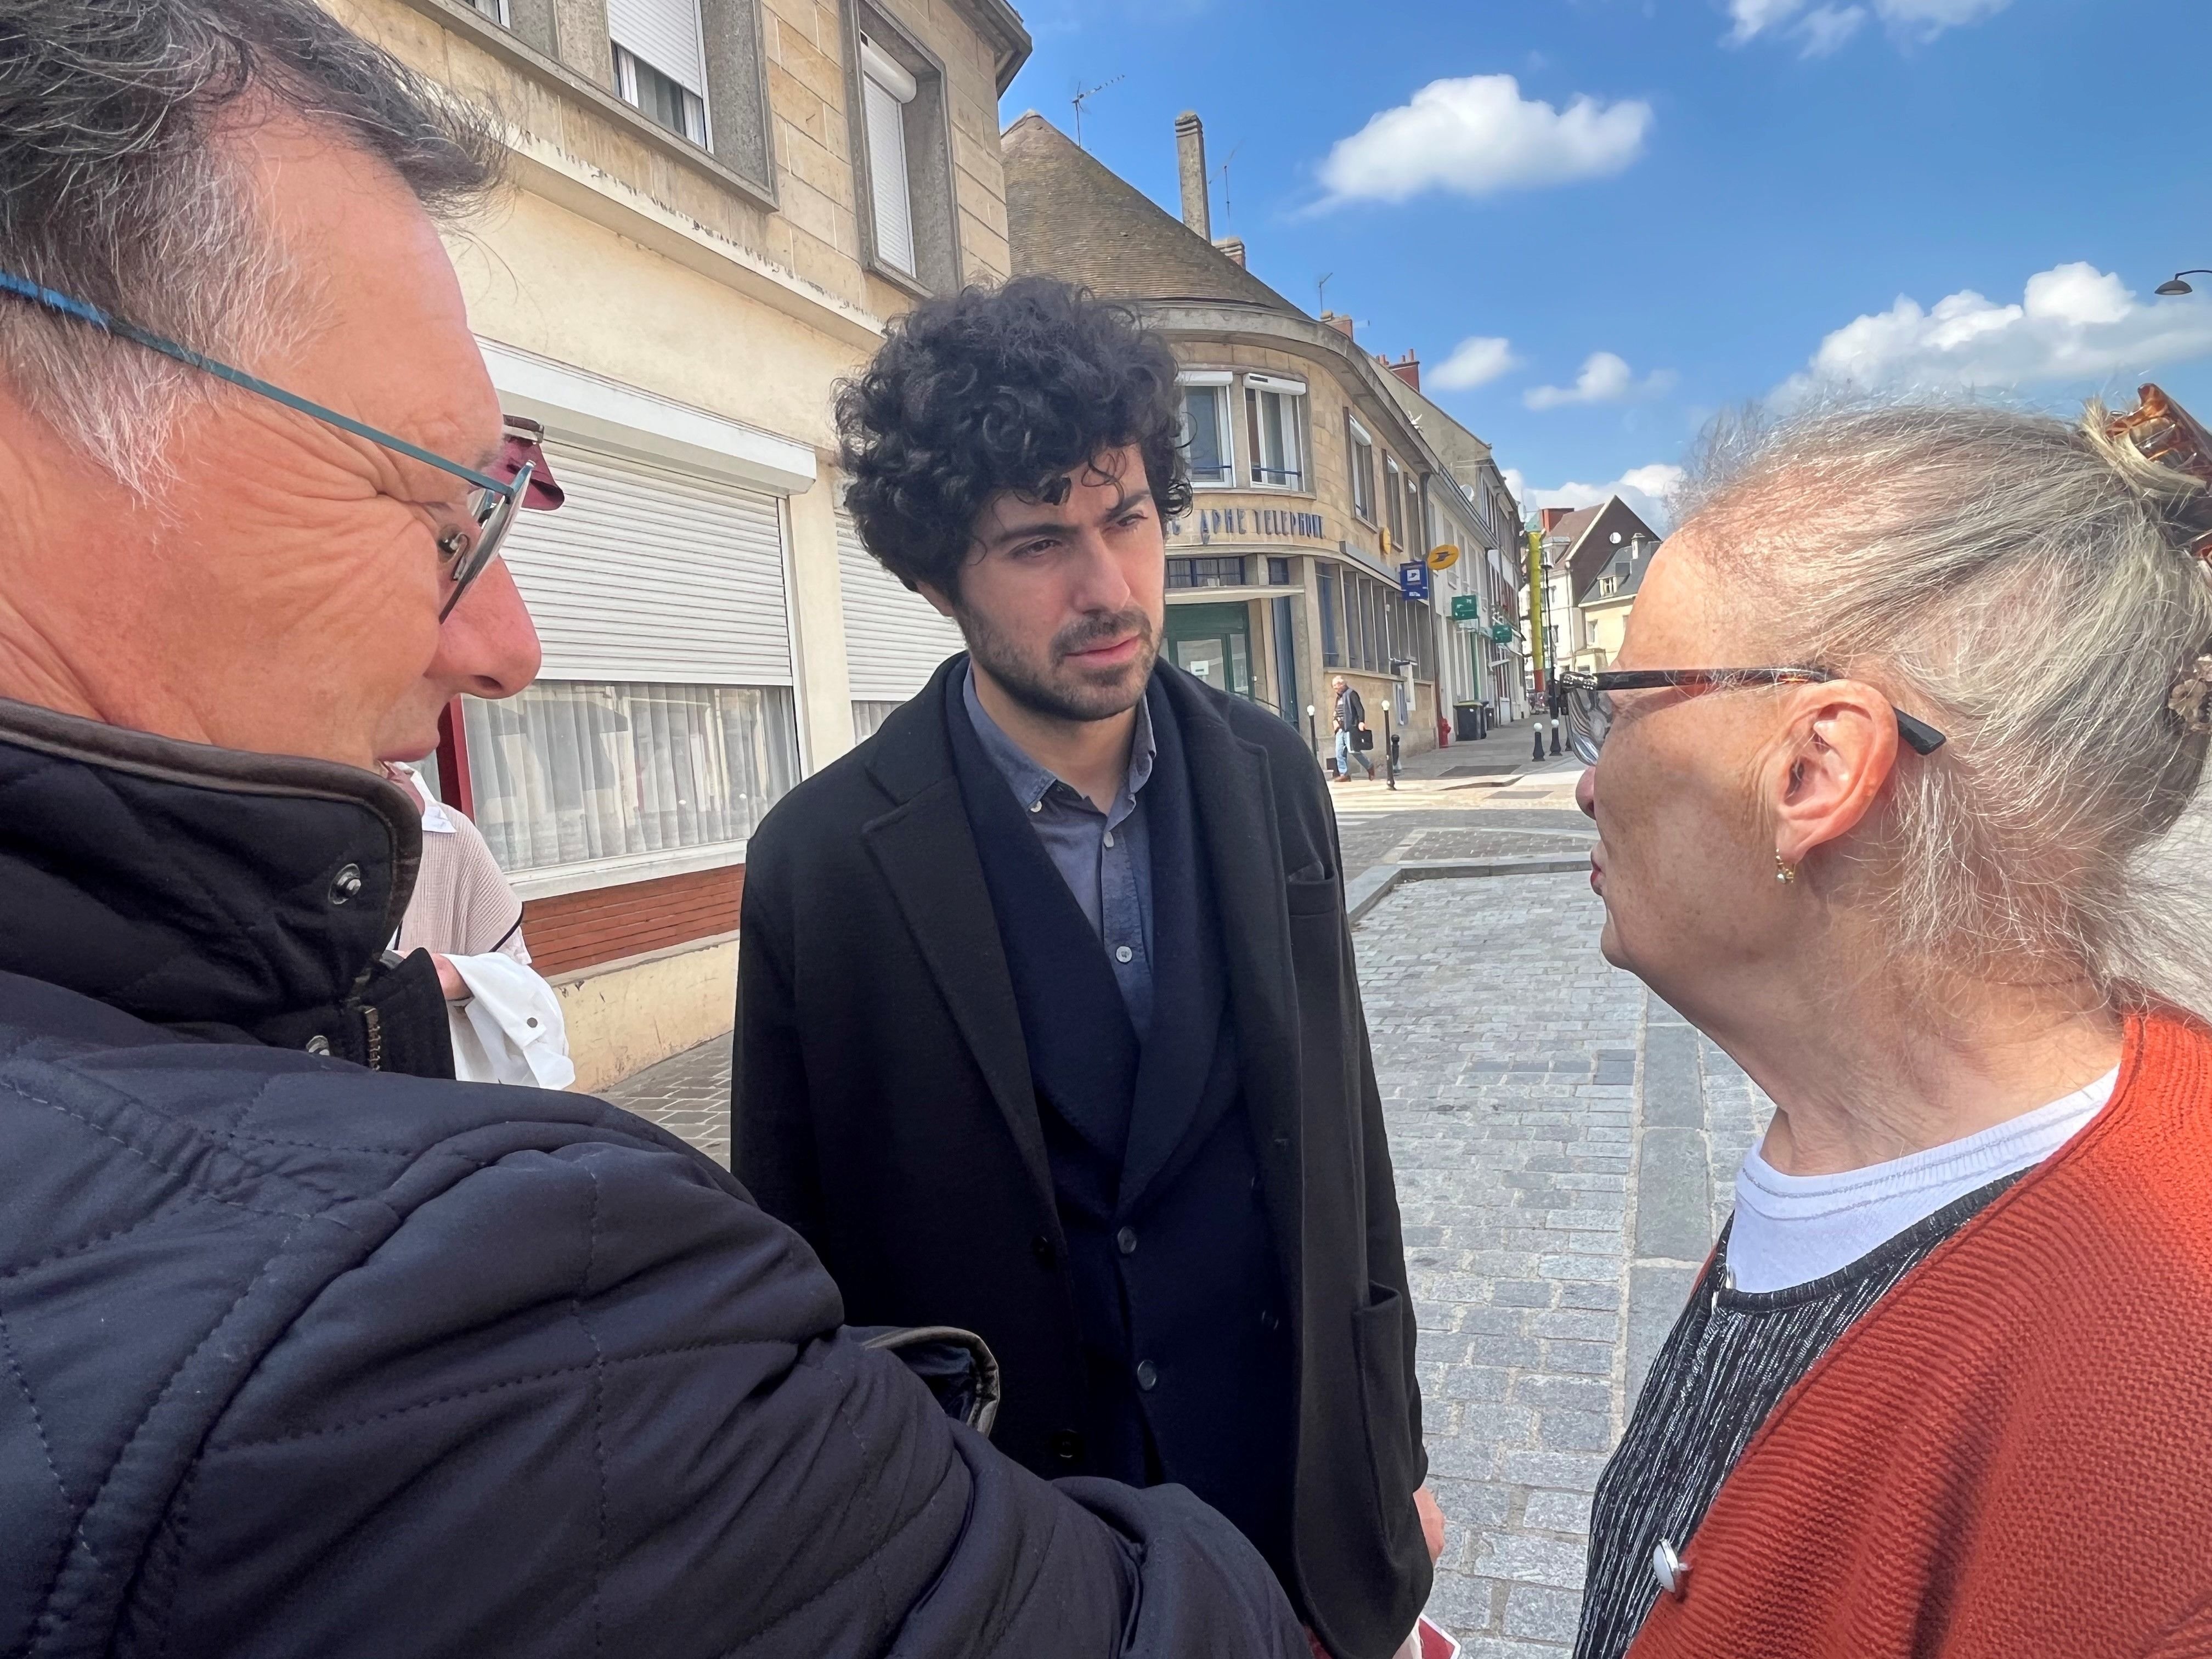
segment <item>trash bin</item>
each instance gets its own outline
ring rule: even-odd
[[[1454,703],[1455,734],[1459,741],[1474,741],[1482,737],[1480,704],[1470,702]]]

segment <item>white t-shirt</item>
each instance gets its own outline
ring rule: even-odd
[[[1754,1146],[1738,1173],[1726,1263],[1735,1290],[1756,1293],[1788,1289],[1836,1273],[1947,1206],[2003,1176],[2044,1162],[2087,1125],[2109,1100],[2117,1079],[2118,1068],[2057,1101],[1972,1135],[1892,1161],[1832,1175],[1794,1177],[1773,1169]]]

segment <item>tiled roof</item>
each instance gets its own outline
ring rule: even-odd
[[[1050,275],[1084,284],[1103,296],[1117,299],[1192,300],[1233,303],[1303,316],[1297,307],[1080,149],[1040,115],[1031,111],[1017,119],[1002,136],[1012,262],[1016,275]]]

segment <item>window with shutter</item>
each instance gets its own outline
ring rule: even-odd
[[[909,276],[916,274],[913,204],[905,129],[906,109],[920,91],[915,78],[865,34],[860,40],[863,109],[877,253],[884,264]]]
[[[917,694],[946,658],[965,648],[957,624],[940,614],[921,593],[910,590],[867,551],[851,518],[842,511],[837,515],[837,538],[849,685],[855,705],[856,737],[872,732],[878,706],[885,712]],[[867,705],[872,717],[864,723],[860,705]]]
[[[607,0],[608,30],[613,46],[617,91],[623,99],[658,125],[704,147],[708,142],[705,105],[706,79],[698,0]]]

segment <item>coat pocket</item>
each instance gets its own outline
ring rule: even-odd
[[[1341,915],[1343,908],[1342,892],[1336,880],[1323,871],[1310,875],[1303,872],[1287,878],[1285,884],[1285,907],[1291,917]]]
[[[1395,1539],[1407,1526],[1419,1524],[1411,1499],[1416,1483],[1408,1391],[1406,1321],[1412,1316],[1405,1299],[1394,1289],[1370,1282],[1369,1304],[1352,1314],[1353,1340],[1377,1504],[1386,1536]]]

